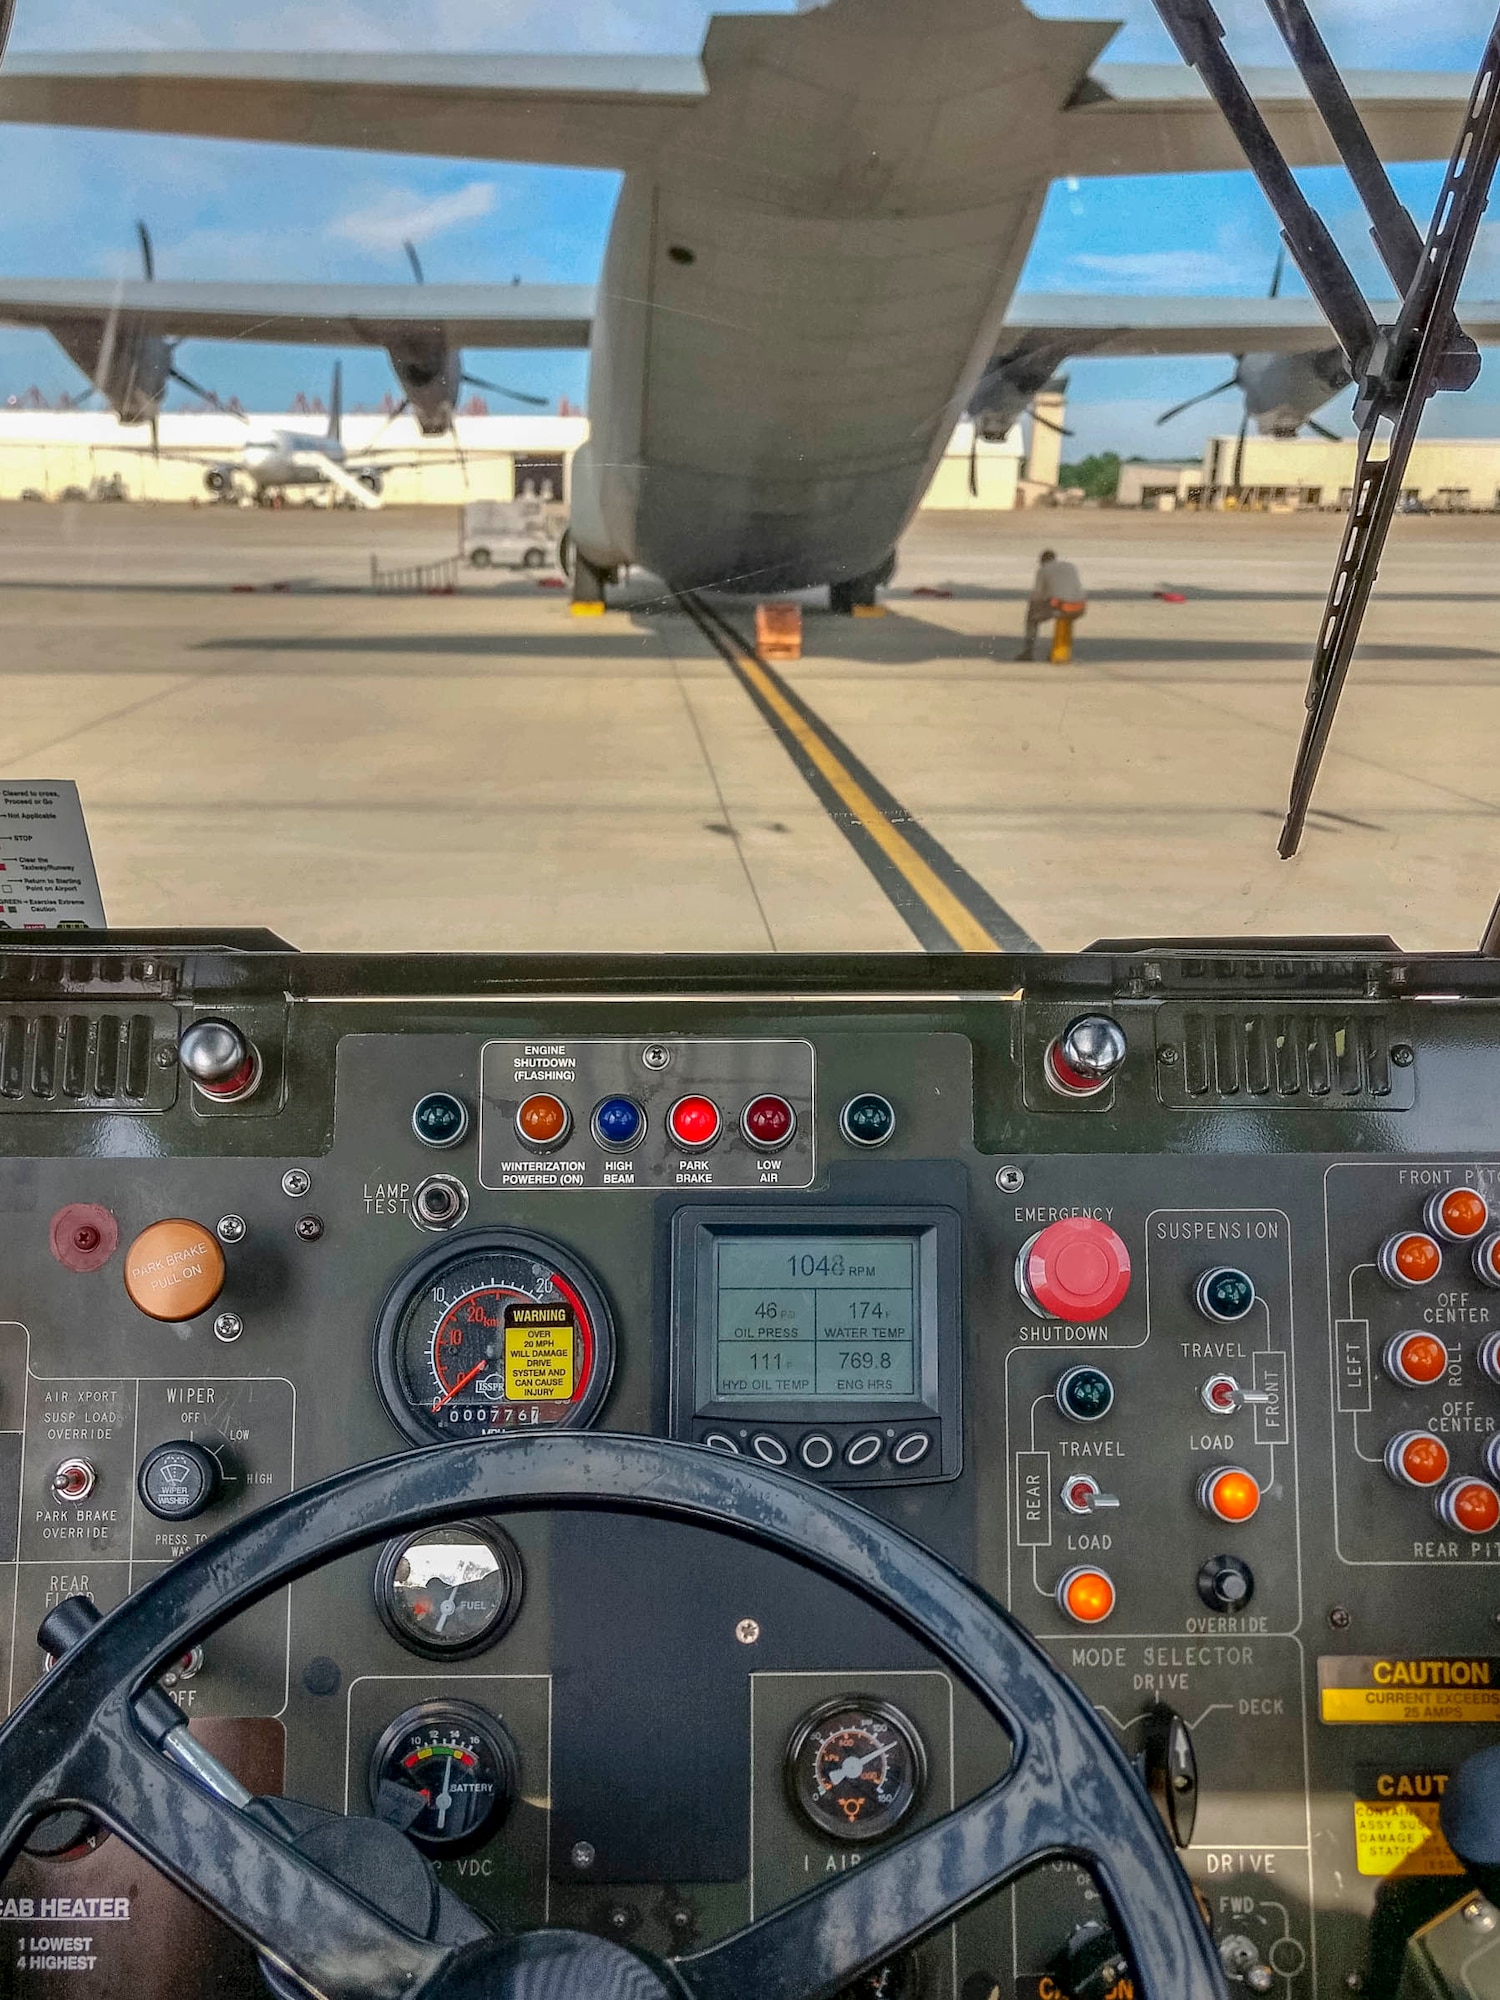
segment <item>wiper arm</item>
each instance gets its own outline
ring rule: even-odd
[[[1354,489],[1318,639],[1306,699],[1307,711],[1277,851],[1286,859],[1295,853],[1425,404],[1437,389],[1468,389],[1479,372],[1478,350],[1454,318],[1457,297],[1500,156],[1500,15],[1492,28],[1427,236],[1413,257],[1415,225],[1394,191],[1303,0],[1267,0],[1267,4],[1369,214],[1376,246],[1404,296],[1394,327],[1381,328],[1325,226],[1303,194],[1223,43],[1223,28],[1208,0],[1155,0],[1158,12],[1187,62],[1196,69],[1230,125],[1282,225],[1284,240],[1341,344],[1359,386],[1355,412],[1359,430]]]

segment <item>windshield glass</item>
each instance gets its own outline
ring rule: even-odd
[[[702,0],[620,0],[608,9],[251,5],[19,3],[0,75],[0,688],[0,924],[267,927],[304,949],[1004,951],[1134,937],[1388,933],[1409,948],[1472,948],[1500,887],[1500,836],[1488,752],[1500,684],[1492,608],[1500,439],[1491,375],[1430,405],[1297,857],[1276,854],[1311,662],[1357,475],[1351,372],[1223,123],[1145,3],[1117,10],[965,0],[919,9],[873,0],[714,16]],[[1324,5],[1317,17],[1420,234],[1426,232],[1489,23],[1458,0],[1432,10]],[[1263,8],[1228,9],[1229,44],[1377,314],[1396,292]],[[1461,314],[1482,351],[1500,332],[1500,273],[1481,233]],[[99,887],[69,813],[75,786]]]

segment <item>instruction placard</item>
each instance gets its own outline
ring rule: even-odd
[[[1323,1656],[1318,1661],[1321,1721],[1331,1724],[1435,1724],[1500,1722],[1500,1658],[1489,1656],[1406,1658],[1382,1656]]]
[[[1357,1774],[1354,1825],[1358,1872],[1367,1876],[1461,1876],[1463,1867],[1441,1832],[1439,1814],[1449,1775],[1441,1770],[1403,1768],[1362,1770]]]
[[[504,1308],[504,1371],[506,1400],[516,1402],[567,1402],[574,1395],[576,1376],[577,1327],[573,1311],[567,1304],[537,1304],[509,1303]]]
[[[72,781],[0,782],[0,930],[79,930],[105,927],[105,915],[77,787]]]

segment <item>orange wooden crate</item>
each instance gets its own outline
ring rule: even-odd
[[[789,603],[761,603],[756,608],[756,646],[764,658],[778,660],[799,660],[802,652],[802,614],[800,605]]]

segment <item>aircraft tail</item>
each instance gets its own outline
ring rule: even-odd
[[[328,429],[327,435],[330,441],[342,442],[342,374],[341,361],[335,361],[333,372],[329,404]]]

